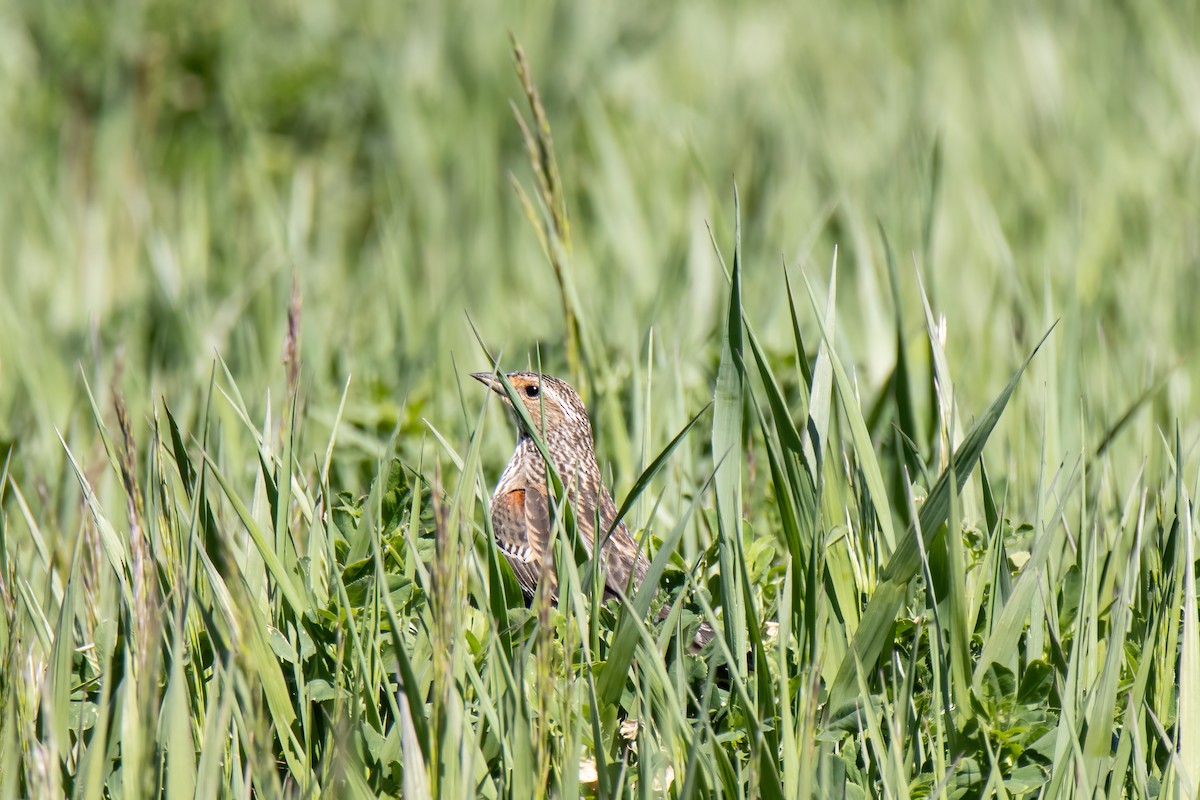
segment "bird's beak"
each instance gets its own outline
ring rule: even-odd
[[[470,373],[472,377],[502,396],[506,397],[505,391],[503,385],[500,380],[496,377],[495,373],[489,372],[478,372],[476,373]]]

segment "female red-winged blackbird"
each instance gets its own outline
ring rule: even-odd
[[[548,450],[574,512],[577,529],[589,556],[593,556],[597,518],[601,534],[612,531],[600,545],[605,577],[605,600],[638,587],[651,566],[622,521],[613,526],[617,511],[612,497],[602,481],[595,454],[593,436],[586,409],[573,387],[558,378],[533,372],[513,372],[506,375]],[[506,557],[528,599],[533,596],[544,565],[549,566],[552,527],[544,459],[529,432],[525,430],[518,415],[519,439],[514,453],[500,479],[492,500],[491,516],[497,546]],[[511,404],[502,384],[493,373],[472,373],[473,377],[497,392],[507,404]],[[715,631],[703,622],[693,644],[702,646],[712,639]],[[544,570],[553,597],[557,600],[557,580],[552,569]]]

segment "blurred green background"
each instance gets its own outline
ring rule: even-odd
[[[659,447],[710,394],[727,286],[707,230],[731,253],[733,181],[741,192],[747,312],[771,352],[791,347],[782,268],[825,291],[835,244],[839,253],[839,346],[869,407],[894,360],[894,319],[877,222],[898,252],[906,332],[924,329],[914,262],[945,328],[962,415],[975,415],[1055,318],[1063,321],[1003,425],[999,453],[1067,455],[1093,445],[1152,386],[1110,463],[1123,480],[1166,461],[1162,440],[1179,420],[1188,452],[1196,441],[1197,326],[1192,289],[1200,269],[1200,19],[1195,4],[1115,3],[666,3],[624,8],[604,4],[323,2],[13,1],[0,13],[0,319],[0,442],[14,445],[12,468],[50,528],[76,529],[78,507],[57,430],[88,465],[99,457],[83,377],[106,409],[109,386],[118,386],[137,421],[164,399],[186,421],[199,413],[219,353],[256,414],[287,387],[280,358],[293,279],[301,292],[302,392],[310,411],[302,453],[322,450],[346,378],[353,374],[342,446],[373,462],[397,426],[404,455],[419,459],[427,419],[443,431],[465,431],[458,381],[485,364],[466,319],[515,367],[540,354],[547,371],[563,371],[563,319],[557,283],[510,185],[533,181],[510,103],[525,104],[512,64],[509,31],[525,46],[555,137],[575,245],[571,268],[584,323],[601,347],[591,399],[610,398],[613,418],[633,415],[630,431],[599,435],[619,487],[634,479],[643,425]],[[349,458],[335,462],[335,487],[362,492],[366,475]],[[655,420],[638,416],[648,357],[653,356]],[[512,434],[491,425],[488,470],[501,464]],[[801,322],[811,344],[819,339],[811,314]]]

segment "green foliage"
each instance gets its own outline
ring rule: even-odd
[[[1200,622],[1196,584],[1197,325],[1191,290],[1197,263],[1197,10],[1164,3],[1055,8],[808,4],[517,7],[383,2],[16,2],[0,13],[0,171],[0,675],[0,798],[29,796],[782,797],[1195,797],[1200,777]],[[561,602],[525,601],[490,535],[489,494],[512,446],[512,425],[465,374],[494,365],[568,376],[585,395],[620,511],[653,559],[648,584],[606,606],[566,508],[555,516]],[[719,633],[699,654],[688,647],[701,617]]]

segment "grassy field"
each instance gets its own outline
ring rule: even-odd
[[[0,525],[0,796],[811,797],[1197,797],[1200,790],[1200,613],[1197,609],[1200,323],[1194,292],[1200,265],[1200,7],[1177,3],[662,3],[649,6],[209,0],[12,0],[0,12]],[[526,607],[489,534],[487,500],[516,438],[511,420],[466,373],[492,367],[539,368],[577,385],[591,411],[603,470],[654,560],[653,583],[621,605],[598,603],[597,581],[564,519],[555,551],[564,602]],[[687,652],[698,615],[721,633],[701,654]],[[509,31],[525,50],[529,81],[516,68]]]

